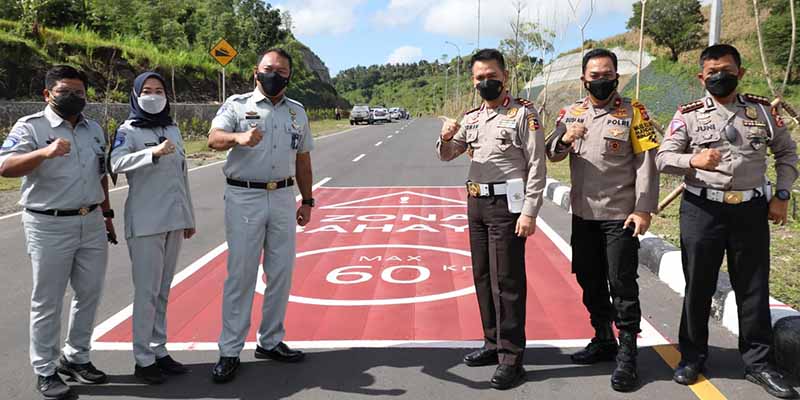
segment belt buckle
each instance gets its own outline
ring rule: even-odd
[[[467,186],[468,192],[470,196],[475,197],[479,197],[481,191],[480,189],[480,185],[476,183],[471,182],[467,184]]]
[[[729,191],[724,193],[724,202],[728,204],[739,204],[743,202],[744,196],[744,192],[738,191]]]
[[[267,190],[273,191],[271,190],[276,190],[278,186],[278,183],[276,182],[271,182],[267,183]]]
[[[89,209],[87,207],[83,207],[78,210],[79,215],[84,216],[85,216],[89,213]]]

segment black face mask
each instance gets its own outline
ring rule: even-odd
[[[290,79],[282,76],[275,72],[258,72],[257,77],[262,89],[267,96],[274,97],[278,95],[281,91],[287,87]]]
[[[718,97],[726,97],[735,91],[738,85],[738,76],[724,72],[719,72],[712,75],[705,80],[705,87],[711,95]]]
[[[614,92],[617,88],[619,83],[618,79],[611,80],[605,79],[600,79],[596,80],[590,81],[585,81],[584,86],[592,95],[595,98],[602,101],[608,99]]]
[[[483,80],[478,83],[476,87],[480,95],[483,99],[488,101],[492,101],[498,98],[502,93],[503,86],[503,82],[499,80],[489,79],[487,80]]]
[[[76,95],[73,93],[69,93],[69,94],[51,97],[50,105],[52,110],[57,114],[63,118],[73,117],[79,115],[85,107],[86,103],[86,99]]]

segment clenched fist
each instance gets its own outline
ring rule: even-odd
[[[703,149],[701,152],[693,156],[690,161],[690,166],[694,168],[699,169],[710,171],[714,171],[721,161],[721,153],[716,149]]]
[[[240,133],[236,136],[236,143],[243,146],[254,147],[259,144],[263,137],[263,135],[257,127],[251,127],[250,129],[244,132]]]
[[[576,140],[584,137],[587,131],[587,129],[583,124],[579,123],[573,123],[568,126],[567,131],[563,136],[561,141],[567,144],[571,144]]]
[[[175,145],[168,139],[163,142],[153,149],[153,155],[159,157],[165,156],[171,154],[175,152]]]
[[[461,127],[459,123],[455,120],[451,118],[443,117],[439,117],[443,122],[441,133],[441,137],[443,141],[448,141],[452,139]]]
[[[68,139],[58,138],[46,147],[44,149],[44,154],[45,158],[50,159],[68,154],[71,149],[71,143]]]

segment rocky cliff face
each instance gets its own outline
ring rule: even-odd
[[[311,70],[315,72],[318,77],[322,82],[332,85],[333,83],[330,74],[329,70],[324,63],[312,50],[305,46],[304,45],[301,49],[304,64]]]

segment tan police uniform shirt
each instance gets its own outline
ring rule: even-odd
[[[734,103],[726,105],[720,104],[710,96],[681,106],[675,115],[657,156],[658,167],[662,172],[684,176],[686,184],[703,188],[742,191],[762,188],[766,182],[765,177],[767,165],[767,146],[771,149],[775,158],[778,190],[790,190],[793,183],[798,178],[796,144],[792,139],[782,119],[772,111],[768,98],[745,94],[738,95]],[[722,161],[713,172],[690,167],[690,160],[696,154],[707,148],[720,150]],[[726,137],[724,128],[729,124],[735,128],[736,138],[732,144]]]
[[[544,136],[538,119],[538,115],[532,104],[526,100],[507,97],[497,109],[490,109],[484,105],[465,114],[461,122],[461,128],[450,141],[437,140],[436,147],[439,160],[450,161],[467,151],[472,160],[468,175],[469,180],[476,183],[500,183],[513,179],[521,178],[525,183],[525,199],[523,205],[522,214],[536,218],[542,203],[542,196],[546,181],[546,166],[544,154]]]
[[[655,162],[658,141],[656,131],[644,105],[622,97],[615,93],[607,105],[601,108],[595,108],[588,97],[562,109],[559,114],[554,132],[548,137],[547,154],[551,161],[561,161],[569,156],[571,175],[571,189],[570,196],[573,215],[589,220],[624,220],[634,211],[652,213],[657,211],[659,192],[659,176]],[[577,123],[583,124],[588,129],[583,139],[578,139],[570,147],[559,143],[569,126]]]

